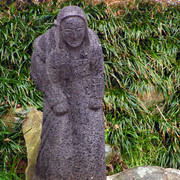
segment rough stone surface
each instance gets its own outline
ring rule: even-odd
[[[105,144],[105,152],[106,164],[110,163],[111,159],[112,161],[113,155],[113,154],[111,146],[109,144]]]
[[[39,145],[40,143],[40,136],[42,124],[42,112],[38,111],[34,108],[33,107],[29,113],[28,113],[26,118],[22,126],[23,133],[26,145],[28,162],[28,165],[25,172],[26,176],[26,180],[31,180],[34,178],[32,178],[35,171],[36,160],[37,158]]]
[[[44,94],[43,113],[43,120],[41,136],[41,141],[37,159],[36,171],[33,179],[54,180],[58,179],[65,180],[106,180],[105,155],[104,122],[103,116],[102,101],[104,94],[104,66],[102,49],[97,36],[92,30],[88,28],[85,14],[79,7],[69,6],[62,9],[54,23],[55,26],[42,35],[37,38],[34,43],[34,51],[32,55],[31,74],[33,79],[40,91]]]
[[[177,169],[167,168],[165,173],[168,180],[180,180],[180,170]]]
[[[27,151],[28,166],[27,166],[25,174],[26,176],[26,180],[33,180],[33,175],[35,171],[36,161],[38,153],[39,145],[41,140],[40,137],[42,126],[43,113],[32,107],[31,107],[27,115],[26,114],[26,119],[24,120],[22,128],[25,140],[25,143]],[[106,163],[107,163],[112,160],[111,159],[113,155],[112,152],[110,145],[106,144],[105,147],[105,151]]]
[[[155,166],[141,166],[143,167],[138,167],[131,169],[126,170],[118,174],[117,174],[110,176],[107,177],[107,180],[180,180],[180,170],[169,168],[166,169],[161,167]]]

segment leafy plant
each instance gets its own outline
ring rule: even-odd
[[[100,39],[103,49],[105,65],[105,80],[106,84],[104,102],[104,108],[106,127],[105,133],[106,137],[106,142],[110,144],[116,152],[120,151],[120,158],[130,167],[148,164],[149,165],[157,165],[165,167],[180,168],[180,129],[180,112],[179,108],[180,98],[180,73],[179,69],[180,61],[180,5],[171,5],[167,6],[151,1],[134,1],[126,4],[120,3],[110,7],[103,3],[92,4],[85,1],[72,0],[60,3],[56,1],[50,2],[46,4],[24,4],[22,9],[11,4],[8,11],[1,8],[0,25],[0,87],[1,91],[0,98],[0,115],[4,114],[11,107],[15,108],[19,105],[26,106],[33,105],[42,110],[42,95],[36,88],[31,79],[29,74],[30,60],[33,49],[32,45],[35,38],[44,33],[45,31],[53,26],[53,22],[60,9],[67,5],[76,5],[81,7],[86,13],[89,27],[97,33]],[[121,170],[119,165],[113,172]],[[3,162],[6,162],[5,156],[3,156]],[[7,143],[2,146],[9,147]]]
[[[19,175],[20,177],[24,177],[24,172],[26,165],[26,153],[25,149],[24,140],[22,134],[21,126],[21,122],[15,123],[16,124],[11,123],[11,127],[7,125],[5,120],[1,119],[0,120],[0,167],[0,178],[7,179],[18,179]]]

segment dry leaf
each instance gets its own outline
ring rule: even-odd
[[[127,169],[128,169],[128,167],[126,163],[122,160],[119,161],[123,171]]]
[[[113,173],[114,169],[112,164],[108,164],[107,167],[109,168],[112,173]]]
[[[117,124],[115,124],[114,128],[115,130],[119,129],[119,125]]]
[[[8,138],[4,139],[5,142],[9,142],[12,141]]]

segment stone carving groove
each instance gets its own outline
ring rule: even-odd
[[[41,142],[38,155],[36,169],[34,179],[47,180],[106,180],[105,159],[104,121],[103,117],[102,100],[104,93],[104,65],[102,49],[97,36],[92,30],[87,27],[87,22],[86,17],[82,9],[76,6],[67,6],[61,10],[54,23],[54,26],[45,33],[37,38],[34,43],[34,49],[31,60],[31,75],[39,90],[44,94],[43,109],[43,122],[41,136]]]

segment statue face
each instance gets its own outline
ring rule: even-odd
[[[85,24],[84,20],[82,18],[78,17],[71,17],[67,18],[62,21],[61,28],[62,37],[65,43],[71,47],[75,48],[79,47],[82,43],[84,39],[86,31]]]

